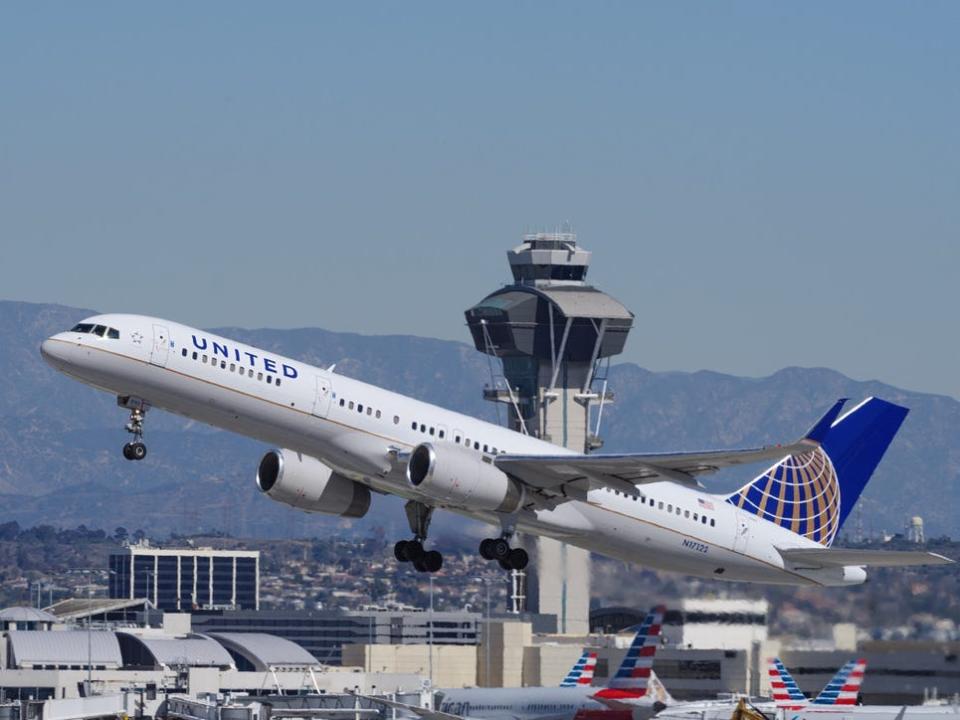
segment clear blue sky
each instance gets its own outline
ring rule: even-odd
[[[508,277],[504,253],[525,230],[570,221],[594,256],[591,279],[636,311],[636,324],[625,357],[654,369],[709,369],[760,376],[787,365],[829,366],[851,375],[960,397],[960,41],[960,2],[524,3],[127,3],[2,3],[0,11],[0,297],[159,314],[197,325],[314,326],[365,333],[405,333],[468,340],[461,312]]]

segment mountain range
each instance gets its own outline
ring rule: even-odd
[[[152,536],[218,530],[236,535],[279,537],[364,533],[376,527],[397,538],[409,534],[398,500],[376,496],[369,516],[356,523],[300,513],[264,498],[255,488],[254,475],[265,445],[155,410],[148,414],[145,438],[151,451],[145,461],[132,464],[121,457],[126,415],[110,396],[66,378],[42,362],[38,349],[42,339],[69,327],[93,311],[56,305],[0,300],[0,521],[65,527],[140,528]],[[952,398],[908,391],[875,381],[856,381],[830,369],[790,367],[763,378],[738,377],[714,372],[652,372],[630,362],[611,366],[608,381],[617,398],[603,413],[604,451],[658,451],[749,446],[794,440],[840,396],[855,402],[874,394],[912,409],[844,531],[899,532],[913,514],[924,517],[927,535],[960,535],[960,402]],[[336,372],[496,422],[496,408],[482,400],[480,388],[491,380],[487,358],[466,344],[412,336],[365,336],[317,329],[264,329],[216,328],[214,332],[323,367],[336,363]],[[484,528],[438,513],[435,523],[437,535],[451,540],[480,538]],[[716,492],[733,490],[753,476],[743,468],[703,479]]]

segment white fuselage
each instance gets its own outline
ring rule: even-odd
[[[960,708],[955,705],[917,705],[913,706],[847,705],[819,705],[809,704],[804,707],[792,709],[777,708],[773,702],[764,701],[752,705],[767,716],[777,720],[946,720],[951,716],[960,718]],[[674,703],[654,716],[659,720],[729,720],[736,706],[736,702],[720,701]]]
[[[260,349],[162,319],[133,315],[100,315],[89,321],[120,329],[119,339],[65,331],[43,342],[43,358],[64,373],[116,395],[138,397],[153,406],[317,458],[340,473],[377,491],[440,506],[407,483],[404,464],[397,459],[421,443],[457,443],[480,454],[558,455],[570,451],[529,436]],[[741,510],[717,496],[664,481],[645,484],[634,498],[608,489],[590,490],[586,501],[568,501],[551,510],[521,511],[515,518],[517,531],[553,537],[614,558],[655,568],[729,580],[787,584],[847,585],[862,582],[866,575],[861,568],[798,571],[786,569],[776,547],[820,547],[815,543]],[[444,506],[449,510],[497,525],[502,520],[496,512]]]

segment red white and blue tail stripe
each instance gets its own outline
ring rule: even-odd
[[[768,671],[772,695],[776,708],[797,709],[806,705],[809,701],[800,689],[790,673],[778,658],[774,658],[770,660]]]
[[[818,705],[856,705],[861,686],[864,678],[866,662],[863,658],[846,663],[811,703]]]
[[[607,687],[597,692],[594,697],[601,700],[634,699],[643,697],[647,692],[654,657],[659,642],[665,607],[657,606],[650,611],[638,631],[619,669],[609,682]]]
[[[597,663],[597,653],[585,650],[581,656],[561,683],[559,687],[574,687],[586,685],[591,686]]]

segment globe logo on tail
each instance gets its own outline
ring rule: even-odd
[[[839,528],[840,510],[840,487],[836,471],[829,457],[821,447],[785,458],[727,500],[742,509],[826,546],[831,545]]]

